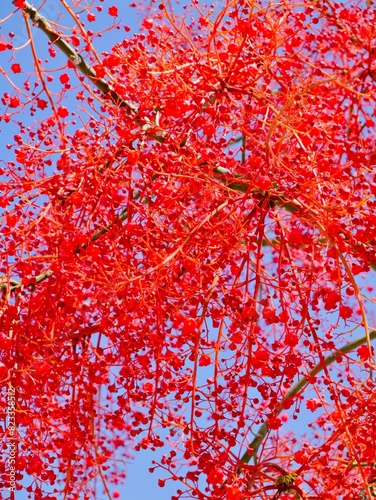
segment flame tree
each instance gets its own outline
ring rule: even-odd
[[[118,498],[116,487],[125,477],[124,459],[134,450],[164,448],[162,460],[149,465],[160,474],[159,486],[175,480],[176,499],[372,499],[375,457],[376,401],[373,352],[372,287],[367,276],[374,271],[376,234],[375,109],[376,49],[376,14],[371,4],[322,1],[222,0],[215,6],[193,1],[175,10],[168,2],[145,4],[138,34],[130,35],[120,20],[118,6],[96,0],[60,1],[58,9],[47,0],[31,5],[26,0],[3,0],[5,12],[0,38],[2,91],[1,138],[4,151],[1,167],[1,346],[0,376],[9,396],[2,399],[2,447],[1,478],[3,491],[26,487],[31,499]],[[110,34],[113,48],[99,53],[102,34]],[[7,29],[9,25],[23,26],[26,41]],[[10,426],[9,391],[14,395],[14,426]]]

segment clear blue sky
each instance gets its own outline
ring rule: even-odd
[[[121,494],[121,500],[168,500],[175,491],[175,485],[168,482],[163,490],[157,486],[158,477],[164,477],[162,471],[157,471],[152,475],[148,473],[152,460],[160,458],[163,450],[157,452],[143,451],[135,454],[135,459],[127,465],[127,476],[125,486],[116,487]],[[112,45],[138,30],[137,18],[141,19],[143,13],[129,6],[129,0],[95,0],[93,4],[102,6],[104,12],[107,12],[109,6],[114,5],[118,6],[121,25],[128,25],[132,29],[128,35],[122,27],[118,30],[111,30],[95,40],[95,47],[99,53],[109,50]],[[14,46],[20,46],[27,42],[28,38],[27,32],[20,11],[0,26],[0,37],[7,37],[10,31],[14,32]],[[60,8],[59,2],[55,0],[47,0],[40,12],[48,19],[55,19]],[[12,137],[9,133],[9,128],[0,123],[0,148],[3,153],[1,159],[6,159],[7,152],[6,144],[12,141]],[[47,39],[43,33],[34,27],[33,33],[36,46],[41,53],[45,52],[47,45]],[[17,60],[13,61],[19,63],[25,68],[30,67],[31,61],[30,51],[28,47],[17,52]],[[302,408],[301,418],[297,421],[290,420],[288,426],[296,431],[303,428],[299,421],[313,420],[316,415],[307,413],[303,416],[304,408]],[[0,18],[5,19],[14,9],[11,4],[11,0],[0,0]],[[102,30],[107,28],[111,20],[108,15],[102,16],[97,12],[97,24],[92,28]],[[5,70],[10,67],[9,52],[0,52],[0,66]],[[3,75],[0,75],[0,89],[2,94],[7,86],[7,82]],[[25,490],[17,493],[16,500],[24,500],[28,497]],[[72,26],[73,21],[67,17],[64,21],[67,26]],[[36,7],[43,2],[39,0],[32,3]],[[72,96],[71,105],[75,107],[75,100]],[[71,71],[72,80],[76,78]],[[16,76],[12,74],[12,78],[18,80]],[[97,496],[98,500],[106,496]],[[25,120],[32,119],[26,115]],[[0,102],[0,115],[2,110]]]

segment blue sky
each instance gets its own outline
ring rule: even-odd
[[[120,499],[129,500],[147,499],[160,500],[168,500],[175,491],[175,487],[173,483],[168,482],[163,490],[157,486],[158,477],[163,477],[163,471],[157,471],[152,475],[148,473],[152,460],[158,460],[164,450],[158,452],[144,451],[135,454],[135,459],[126,466],[127,476],[125,485],[117,488],[121,495]],[[129,2],[122,0],[105,0],[101,2],[95,0],[95,5],[101,5],[105,13],[111,5],[116,5],[119,10],[119,17],[115,20],[120,22],[120,30],[112,30],[105,32],[111,22],[111,18],[107,15],[97,14],[97,21],[92,27],[96,30],[103,30],[102,38],[96,38],[94,44],[98,53],[108,51],[112,45],[138,31],[137,19],[142,17],[143,13],[134,8],[129,7]],[[27,32],[20,11],[16,13],[0,26],[0,37],[7,37],[11,30],[14,34],[13,41],[15,46],[21,47],[27,42],[28,38]],[[55,0],[47,0],[40,12],[48,19],[56,19],[60,9],[59,2]],[[27,46],[16,52],[17,59],[13,60],[32,71],[30,51]],[[8,128],[4,128],[0,122],[0,147],[3,152],[3,159],[7,159],[6,143],[13,141]],[[35,43],[40,53],[46,55],[47,39],[43,33],[34,27],[33,32]],[[10,0],[1,0],[0,9],[0,18],[4,19],[15,10],[12,6]],[[299,421],[313,420],[315,416],[305,412],[298,421],[290,421],[288,425],[296,431],[303,428]],[[0,52],[0,65],[5,71],[11,64],[8,52]],[[2,93],[8,85],[4,76],[0,74]],[[69,26],[73,26],[73,20],[64,17],[60,22]],[[17,494],[17,500],[23,500],[27,498],[26,492],[22,491]],[[66,102],[75,107],[74,97],[70,100],[68,93]],[[71,69],[70,75],[75,86],[78,82]],[[122,25],[130,26],[131,30],[128,35]],[[16,83],[19,77],[10,73],[8,73]],[[32,4],[37,7],[42,1],[37,1]],[[58,56],[57,61],[63,61],[62,57]],[[98,499],[105,498],[101,495]],[[0,105],[0,115],[2,110]]]

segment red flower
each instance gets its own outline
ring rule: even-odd
[[[46,101],[42,99],[38,99],[37,102],[37,107],[42,110],[44,110],[47,106],[48,105],[47,101]]]
[[[323,406],[320,400],[316,399],[310,399],[306,401],[306,408],[313,412],[317,409]]]
[[[108,11],[109,15],[113,17],[117,17],[118,15],[118,10],[116,6],[112,6],[110,7],[109,7]]]
[[[214,485],[214,486],[218,485],[223,484],[224,480],[224,475],[222,471],[218,469],[213,469],[208,473],[207,480],[208,484]]]
[[[340,310],[340,314],[341,318],[346,319],[347,319],[351,318],[353,314],[353,310],[351,307],[347,306],[341,306]]]
[[[362,344],[357,350],[357,353],[359,357],[363,360],[366,360],[370,358],[374,355],[374,349],[372,345],[370,349],[366,344]]]
[[[24,0],[13,0],[13,4],[17,7],[21,9],[25,9],[26,7],[26,1]]]
[[[229,486],[227,487],[226,488],[226,500],[240,500],[243,496],[242,492],[241,491],[238,487],[233,486]]]
[[[70,79],[69,80],[69,75],[65,73],[63,74],[59,77],[59,79],[62,84],[66,84],[69,83]]]
[[[199,366],[207,366],[211,364],[212,362],[210,356],[206,355],[202,355],[199,360]]]
[[[9,102],[9,107],[12,108],[16,108],[20,105],[20,101],[19,97],[10,97]]]
[[[58,115],[62,118],[66,118],[69,114],[69,112],[67,108],[63,106],[60,106],[57,110]]]
[[[12,64],[11,68],[14,74],[15,73],[19,73],[21,72],[21,68],[20,64],[16,63],[14,64]]]
[[[71,44],[75,47],[78,47],[80,44],[80,39],[76,36],[71,36],[70,39]]]
[[[139,152],[135,150],[133,150],[129,152],[127,156],[128,163],[132,165],[136,164],[139,158]]]

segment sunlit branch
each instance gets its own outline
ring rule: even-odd
[[[276,415],[280,414],[283,409],[283,403],[289,399],[295,396],[306,388],[310,383],[310,379],[319,373],[326,367],[330,365],[343,355],[352,351],[362,345],[367,343],[367,336],[364,335],[340,348],[335,352],[325,358],[324,365],[320,363],[315,366],[309,373],[308,377],[302,377],[286,394],[277,408],[275,412]],[[266,422],[261,425],[252,442],[250,443],[249,448],[253,450],[251,454],[248,450],[241,458],[241,463],[248,463],[253,458],[255,458],[258,450],[269,430],[268,424]],[[373,341],[376,337],[376,330],[369,332],[369,339]]]

